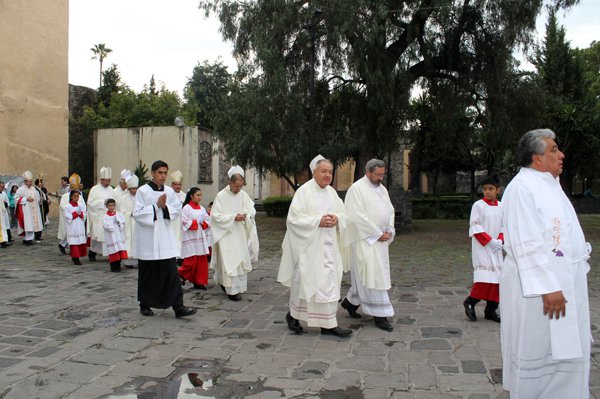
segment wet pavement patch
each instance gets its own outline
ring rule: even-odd
[[[114,393],[100,399],[196,399],[207,398],[220,399],[240,399],[253,395],[260,398],[260,393],[265,391],[263,378],[253,382],[230,381],[224,378],[228,375],[238,373],[224,368],[221,360],[195,360],[185,359],[177,362],[174,366],[177,370],[168,377],[164,379],[137,378],[116,389]],[[347,398],[363,398],[353,396]],[[268,391],[274,391],[271,387]]]
[[[361,389],[357,387],[349,387],[343,390],[323,391],[319,392],[319,398],[324,399],[364,399],[364,395]]]
[[[421,331],[423,338],[457,338],[462,336],[462,330],[457,328],[441,327],[422,327]]]
[[[330,366],[326,363],[313,361],[307,361],[298,368],[294,370],[293,374],[293,378],[302,380],[307,379],[323,378]]]

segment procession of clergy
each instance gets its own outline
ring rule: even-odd
[[[521,169],[505,190],[502,207],[495,197],[498,184],[489,179],[483,181],[485,198],[474,204],[469,231],[473,244],[474,287],[464,304],[468,319],[476,321],[475,304],[481,299],[487,300],[486,319],[502,323],[503,386],[513,398],[589,398],[591,337],[587,281],[591,246],[586,242],[576,214],[559,183],[564,155],[557,147],[555,134],[546,128],[527,132],[518,143],[517,158]],[[138,188],[138,178],[126,170],[122,171],[118,188],[111,188],[111,169],[104,167],[100,170],[100,182],[90,190],[86,206],[76,189],[64,194],[61,200],[60,249],[64,254],[68,245],[76,265],[89,247],[88,259],[95,262],[97,254],[108,256],[112,271],[120,271],[122,261],[126,268],[138,265],[138,299],[142,316],[153,316],[152,308],[173,308],[177,318],[192,315],[197,311],[183,305],[182,283],[188,279],[196,288],[205,289],[208,282],[208,258],[216,282],[231,300],[239,302],[248,285],[247,276],[259,254],[254,203],[242,189],[245,183],[243,168],[234,165],[228,172],[229,184],[217,194],[211,211],[201,206],[202,192],[194,186],[185,193],[180,189],[183,177],[178,171],[171,174],[172,186],[165,186],[169,166],[161,160],[152,165],[152,180]],[[296,334],[305,333],[301,321],[327,335],[350,337],[352,330],[339,327],[336,319],[343,271],[351,271],[351,287],[340,305],[354,318],[362,317],[358,310],[373,317],[375,326],[386,331],[394,331],[389,319],[394,313],[388,293],[391,285],[388,248],[395,236],[393,207],[383,181],[386,163],[373,158],[365,165],[365,176],[349,187],[344,203],[332,187],[333,163],[319,155],[309,163],[313,178],[296,190],[289,209],[277,281],[290,289],[289,311],[286,316],[287,327]],[[42,227],[36,191],[31,188],[31,172],[23,173],[25,183],[18,191],[19,233],[27,244]],[[71,186],[78,187],[78,176],[72,175]],[[502,297],[501,317],[495,312]]]

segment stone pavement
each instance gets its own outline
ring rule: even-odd
[[[390,292],[396,313],[393,333],[374,328],[371,317],[353,320],[340,308],[338,319],[340,325],[355,330],[352,338],[321,337],[317,329],[310,327],[305,335],[289,333],[285,320],[289,292],[275,281],[284,231],[284,220],[259,216],[258,225],[261,242],[261,259],[249,277],[249,290],[240,302],[230,302],[217,286],[211,285],[207,291],[195,290],[188,285],[185,289],[185,304],[198,308],[198,314],[188,319],[175,319],[171,310],[157,311],[155,317],[140,316],[136,302],[137,270],[127,270],[120,274],[110,273],[107,261],[91,263],[85,259],[82,266],[74,266],[68,256],[60,255],[57,248],[55,219],[43,242],[32,247],[25,247],[18,241],[11,247],[0,252],[0,399],[25,398],[311,398],[476,399],[509,398],[501,389],[501,360],[498,324],[489,321],[467,322],[462,305],[471,281],[468,239],[461,230],[461,249],[449,252],[457,244],[439,231],[425,232],[425,244],[414,242],[416,235],[400,235],[391,248],[394,286]],[[600,278],[594,273],[589,282],[594,336],[600,323],[598,290]],[[593,396],[600,399],[600,371],[596,359],[600,346],[594,344],[591,383]],[[342,294],[349,288],[349,276],[345,276]],[[418,245],[430,245],[431,251],[422,251]]]

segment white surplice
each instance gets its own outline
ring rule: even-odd
[[[175,237],[181,253],[182,250],[182,227],[181,218],[177,218],[177,219],[171,222],[171,225],[175,234]],[[186,197],[186,193],[182,190],[178,191],[180,192],[175,192],[175,194],[180,201],[182,205],[182,208]]]
[[[4,206],[4,212],[1,213],[0,216],[4,220],[2,221],[4,226],[10,226],[10,218],[8,210],[8,202],[9,204],[8,197],[6,191],[2,191],[1,193],[0,191],[0,202],[2,202]],[[5,230],[9,228],[5,227]]]
[[[66,238],[69,245],[78,245],[85,244],[87,240],[87,237],[85,225],[85,220],[87,216],[85,203],[79,202],[74,207],[68,200],[67,203],[64,207],[62,213],[65,221],[66,229]],[[74,212],[83,214],[83,218],[79,217],[74,218],[73,215]],[[68,195],[68,193],[63,195]]]
[[[0,243],[6,242],[8,241],[8,237],[7,230],[9,227],[9,225],[6,225],[3,217],[3,213],[7,211],[5,205],[3,201],[0,201]]]
[[[161,260],[175,258],[180,256],[179,246],[177,245],[171,223],[180,216],[181,208],[181,202],[171,187],[163,185],[164,191],[155,191],[148,183],[138,188],[135,198],[135,202],[133,214],[136,224],[133,234],[133,238],[136,257],[142,260]],[[157,207],[157,200],[163,194],[167,194],[166,211]],[[165,217],[168,212],[168,218]]]
[[[120,198],[124,195],[128,193],[127,189],[123,190],[120,185],[117,185],[113,190],[114,199],[118,202]]]
[[[212,208],[211,217],[212,250],[211,267],[214,271],[214,278],[217,283],[224,286],[228,295],[233,295],[245,292],[247,288],[247,273],[252,270],[252,261],[258,260],[259,244],[255,220],[256,213],[253,202],[246,192],[242,190],[236,194],[232,193],[228,185],[217,194]],[[236,214],[246,214],[245,221],[235,221]]]
[[[591,249],[585,238],[574,209],[562,189],[557,178],[546,172],[540,172],[530,168],[522,168],[506,189],[503,199],[503,213],[506,255],[500,280],[502,354],[503,358],[503,387],[510,392],[511,399],[537,398],[552,399],[576,398],[581,399],[589,398],[589,381],[591,338],[589,305],[587,290],[587,273],[590,268],[587,262]],[[552,320],[543,315],[543,304],[541,295],[561,290],[567,299],[566,317]]]
[[[187,258],[193,256],[207,255],[209,252],[208,240],[206,234],[207,230],[203,228],[203,223],[209,224],[210,218],[205,208],[196,209],[188,204],[183,207],[181,215],[182,237],[182,247],[181,258]],[[197,222],[198,230],[189,230],[195,220]]]
[[[123,261],[125,265],[132,265],[137,264],[134,245],[133,244],[133,237],[136,223],[134,218],[132,217],[135,201],[135,196],[132,196],[128,191],[117,200],[117,209],[123,216],[125,220],[125,240],[127,245],[128,259],[124,260]]]
[[[107,257],[104,235],[103,218],[106,211],[105,201],[110,198],[114,199],[114,192],[113,188],[109,186],[105,187],[99,183],[92,187],[89,193],[87,201],[88,214],[87,229],[87,233],[91,240],[90,250]]]
[[[20,235],[25,232],[28,233],[38,232],[43,230],[43,221],[40,206],[40,197],[38,192],[34,186],[28,187],[26,185],[22,185],[15,193],[15,205],[21,209],[23,213],[23,219],[24,226],[18,225],[18,234]],[[28,199],[32,199],[32,201],[28,201]]]
[[[482,233],[486,233],[493,239],[497,239],[501,232],[503,233],[501,204],[499,201],[497,206],[491,206],[481,199],[477,201],[473,204],[470,216],[470,220],[469,235],[472,239],[472,263],[474,270],[474,282],[492,283],[497,284],[499,283],[503,259],[501,250],[493,252],[489,245],[484,246],[475,238],[475,234]]]
[[[389,256],[389,245],[393,242],[395,235],[394,221],[395,217],[394,209],[386,188],[382,185],[374,186],[365,175],[349,188],[345,198],[345,209],[350,223],[344,233],[344,243],[350,251],[349,256],[352,276],[352,285],[346,298],[354,305],[362,305],[364,313],[376,317],[389,317],[395,314],[387,292],[391,287]],[[390,233],[390,239],[386,241],[378,241],[385,231]]]
[[[66,193],[61,196],[59,204],[59,221],[57,237],[61,241],[61,245],[64,247],[69,244],[67,236],[68,236],[68,230],[67,221],[65,217],[65,210],[69,202],[69,193]],[[78,200],[78,204],[81,209],[83,209],[87,216],[87,210],[85,202],[82,195],[80,195]],[[85,223],[84,225],[84,234],[85,232]]]
[[[105,244],[107,252],[109,255],[117,253],[121,251],[127,251],[127,245],[125,237],[125,218],[120,212],[116,212],[112,215],[106,213],[103,218],[103,225],[105,233]]]
[[[287,229],[282,246],[283,251],[279,269],[277,281],[290,288],[290,313],[294,318],[306,321],[309,326],[328,328],[337,327],[337,302],[340,298],[340,289],[344,265],[341,237],[348,223],[343,202],[331,186],[321,188],[313,178],[297,190],[290,205],[286,223]],[[319,227],[321,219],[324,214],[335,214],[339,220],[336,228]]]

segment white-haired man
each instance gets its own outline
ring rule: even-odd
[[[247,291],[247,275],[252,269],[252,261],[258,260],[259,246],[255,218],[256,213],[253,201],[246,192],[241,189],[245,183],[243,169],[239,166],[233,166],[228,170],[229,184],[217,194],[211,211],[212,251],[211,266],[214,270],[215,281],[219,284],[230,300],[237,301],[242,300],[239,294]]]
[[[283,251],[277,281],[290,288],[289,311],[286,316],[288,328],[297,334],[304,332],[299,320],[305,321],[309,327],[321,327],[321,334],[347,337],[352,334],[352,330],[339,328],[336,316],[344,266],[342,251],[341,235],[347,226],[348,221],[345,212],[344,204],[330,184],[333,177],[333,166],[331,162],[320,155],[311,160],[310,167],[314,177],[301,186],[296,192],[291,203],[286,222],[287,230],[282,246]]]
[[[506,255],[500,280],[502,353],[503,357],[503,387],[510,392],[511,399],[532,398],[557,399],[570,398],[589,399],[589,381],[591,344],[590,315],[587,288],[587,273],[590,269],[587,260],[592,249],[586,241],[575,211],[560,185],[559,176],[562,172],[564,155],[558,148],[555,133],[548,129],[539,129],[528,132],[520,138],[517,149],[517,158],[521,169],[507,187],[503,196],[503,213]]]

